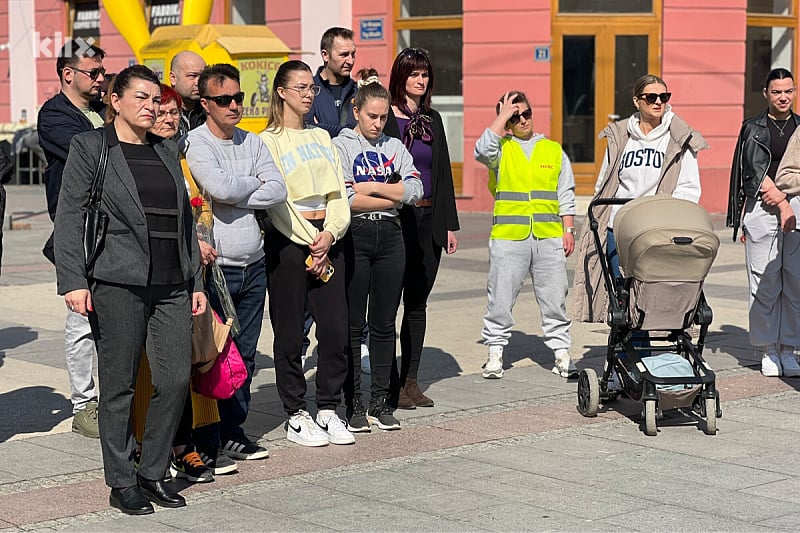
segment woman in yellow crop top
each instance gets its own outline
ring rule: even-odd
[[[285,180],[288,193],[287,202],[267,210],[274,229],[266,233],[265,244],[269,297],[269,312],[274,334],[273,348],[278,391],[289,419],[286,427],[288,440],[306,446],[323,446],[329,444],[353,444],[355,440],[335,411],[341,399],[342,388],[347,372],[346,346],[348,333],[344,259],[339,242],[346,232],[350,221],[350,210],[338,154],[325,130],[304,125],[304,116],[309,110],[320,88],[314,84],[310,67],[301,61],[293,60],[282,63],[273,82],[267,129],[261,134]],[[318,411],[315,419],[306,411],[306,383],[302,367],[301,350],[306,303],[316,323],[318,361],[316,379],[316,400]]]

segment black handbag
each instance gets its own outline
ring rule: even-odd
[[[108,223],[108,215],[101,208],[101,202],[105,171],[107,167],[108,153],[108,144],[105,130],[103,130],[103,138],[100,159],[93,178],[89,202],[85,216],[84,227],[84,246],[86,261],[86,269],[87,275],[91,273],[96,257],[104,242]]]

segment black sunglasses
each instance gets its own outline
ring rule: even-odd
[[[520,117],[527,119],[525,120],[530,120],[532,116],[532,111],[530,108],[525,111],[521,113],[515,113],[509,118],[509,122],[513,125],[517,125],[520,121]]]
[[[638,96],[639,99],[643,99],[650,105],[655,104],[657,99],[660,99],[661,102],[665,104],[670,100],[671,96],[671,92],[659,93],[661,94],[653,93],[643,93]]]
[[[81,69],[76,67],[70,67],[72,70],[80,72],[88,76],[90,79],[95,80],[100,76],[105,76],[106,70],[102,67],[98,67],[88,70]]]
[[[233,100],[239,105],[243,104],[245,92],[239,92],[233,95],[204,96],[201,98],[215,102],[219,106],[224,107],[228,107]]]

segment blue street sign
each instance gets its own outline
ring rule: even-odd
[[[381,17],[377,19],[360,19],[360,41],[379,41],[384,39],[384,21]]]

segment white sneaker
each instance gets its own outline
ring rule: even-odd
[[[781,358],[776,354],[772,353],[765,353],[762,359],[761,366],[761,374],[767,377],[780,377],[782,374]],[[795,360],[795,366],[797,363]]]
[[[360,349],[361,347],[361,372],[365,374],[369,375],[371,374],[370,359],[370,354],[368,346],[365,344],[361,344]]]
[[[794,355],[791,351],[782,351],[780,355],[780,364],[782,368],[782,375],[785,377],[800,377],[800,365]],[[763,369],[763,362],[762,364],[762,371]]]
[[[287,439],[292,442],[305,446],[314,447],[325,446],[329,444],[328,434],[319,427],[314,421],[308,412],[301,410],[290,417],[287,423]]]
[[[483,378],[490,379],[498,379],[502,378],[504,372],[503,368],[502,349],[494,352],[491,347],[487,359],[483,366]]]
[[[316,424],[326,433],[330,443],[340,445],[347,445],[355,443],[355,437],[347,429],[344,422],[340,419],[334,410],[320,410],[317,415],[316,420]]]
[[[578,373],[577,369],[571,359],[567,350],[565,349],[560,349],[555,352],[555,365],[552,369],[552,373],[559,375],[564,378],[576,377]]]

